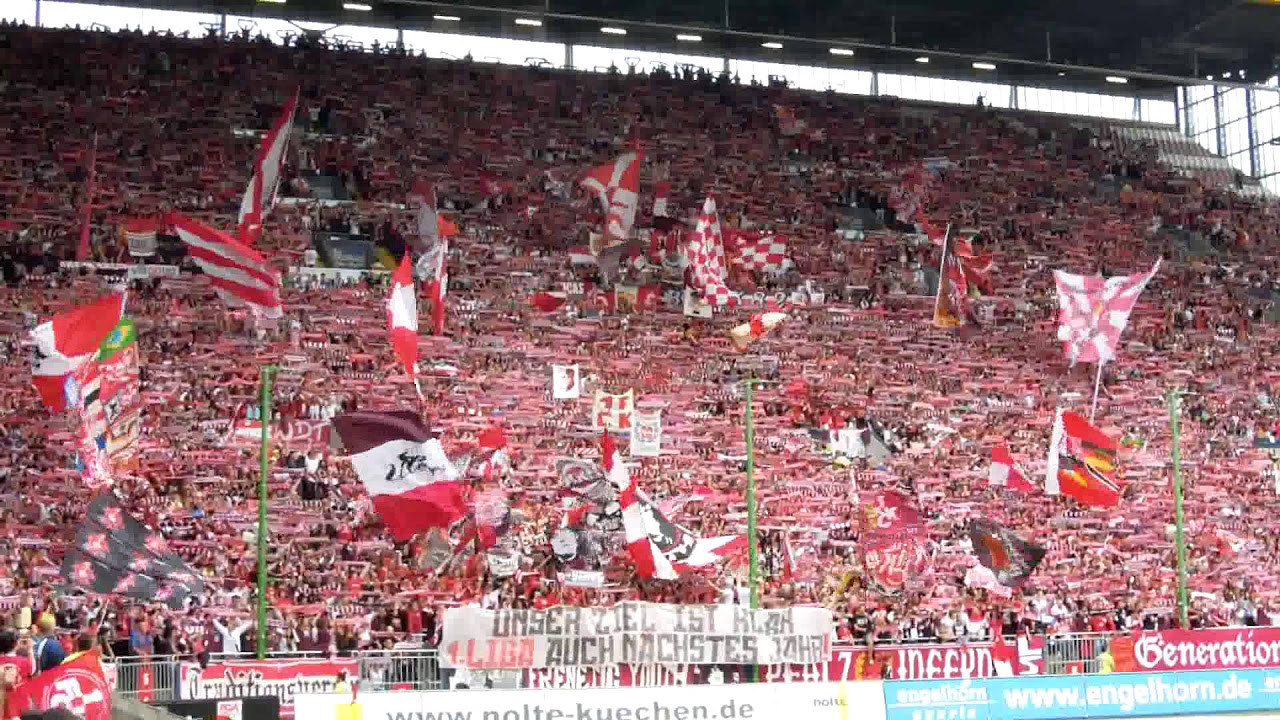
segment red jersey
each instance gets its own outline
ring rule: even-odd
[[[13,667],[19,683],[28,679],[34,674],[34,668],[30,658],[26,656],[10,655],[0,655],[0,674],[3,674],[6,668]]]

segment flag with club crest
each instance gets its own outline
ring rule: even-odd
[[[1130,315],[1144,288],[1159,269],[1162,260],[1158,259],[1149,271],[1132,275],[1109,277],[1078,275],[1055,270],[1054,274],[1059,300],[1059,320],[1058,339],[1063,342],[1064,351],[1072,365],[1078,362],[1103,363],[1113,358]]]
[[[81,720],[112,720],[112,684],[107,681],[97,650],[70,657],[58,666],[42,672],[32,678],[20,681],[5,693],[2,710],[5,718],[32,717],[67,717],[53,712],[60,709]]]
[[[203,579],[180,556],[173,552],[160,534],[147,528],[127,512],[113,493],[107,492],[100,495],[88,506],[84,520],[76,528],[75,544],[65,553],[60,574],[67,582],[93,592],[117,594],[144,601],[162,602],[175,609],[182,608],[187,597],[201,595],[204,589]]]
[[[630,436],[630,443],[629,454],[633,457],[657,457],[661,455],[662,426],[660,409],[636,409],[632,416],[632,430]]]

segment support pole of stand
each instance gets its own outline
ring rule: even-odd
[[[268,504],[267,481],[269,470],[270,428],[272,417],[272,380],[278,369],[275,365],[262,365],[260,369],[260,418],[261,426],[260,475],[258,485],[257,566],[257,659],[264,659],[266,652],[267,577],[266,560],[267,537],[268,531],[267,510]]]

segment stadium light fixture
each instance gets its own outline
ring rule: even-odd
[[[775,50],[784,48],[782,44],[777,42],[762,42],[762,47]]]
[[[838,48],[834,47],[829,49],[830,54],[834,55],[843,56],[854,56],[854,51],[850,49],[844,48]]]
[[[993,71],[997,68],[994,64],[985,62],[973,62],[971,66],[975,69],[989,71]]]
[[[287,0],[257,0],[260,2],[275,4],[286,4]]]
[[[437,21],[452,22],[460,22],[461,20],[460,16],[448,15],[434,15],[433,19]]]
[[[930,62],[930,58],[926,56],[922,56],[914,58],[916,63],[926,64]]]
[[[367,12],[372,10],[372,6],[364,3],[352,3],[348,2],[343,4],[343,8],[346,10]]]
[[[526,18],[516,18],[514,22],[518,25],[532,27],[542,27],[542,22],[541,20]]]
[[[1128,79],[1124,77],[1116,76],[1106,76],[1105,78],[1106,82],[1116,84],[1128,84]]]
[[[701,42],[703,38],[699,35],[693,34],[677,34],[676,37],[677,41],[692,42]]]
[[[600,33],[623,36],[627,34],[627,29],[607,26],[600,28]]]

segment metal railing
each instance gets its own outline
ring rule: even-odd
[[[213,666],[226,662],[240,663],[242,667],[252,668],[255,663],[284,663],[310,660],[355,661],[359,686],[366,690],[433,690],[442,688],[448,671],[441,668],[437,651],[432,649],[362,651],[346,656],[333,656],[322,653],[270,653],[261,662],[247,655],[223,654],[212,656],[207,664]],[[109,682],[113,682],[116,693],[141,699],[147,702],[163,702],[188,698],[179,690],[186,673],[201,664],[192,655],[179,656],[132,656],[116,658],[114,662],[104,663]]]
[[[216,655],[209,660],[210,666],[225,662],[246,663],[241,668],[251,668],[254,663],[283,663],[311,660],[355,663],[357,672],[354,678],[362,690],[438,690],[451,688],[454,671],[441,665],[438,651],[430,648],[362,651],[344,657],[318,653],[269,653],[265,660],[257,661],[246,655]],[[179,689],[187,673],[198,664],[193,656],[175,656],[122,657],[107,666],[108,681],[114,679],[116,692],[151,702],[185,699]],[[1043,667],[1044,674],[1055,675],[1099,672],[1099,655],[1106,650],[1115,633],[1085,633],[1045,637]],[[478,687],[506,685],[473,678],[469,684]]]

